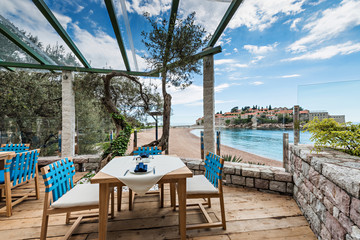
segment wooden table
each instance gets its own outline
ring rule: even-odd
[[[12,156],[16,154],[15,152],[4,151],[0,151],[0,170],[3,170],[5,165],[5,161],[6,159],[10,159],[15,156]]]
[[[108,219],[109,199],[109,188],[114,186],[118,186],[121,181],[115,177],[104,173],[100,171],[91,179],[91,183],[98,183],[100,188],[99,195],[99,227],[98,231],[100,240],[105,240],[107,235],[107,223]],[[170,183],[172,184],[177,183],[178,196],[179,208],[179,227],[181,239],[184,240],[186,239],[186,178],[193,176],[193,173],[185,166],[165,175],[159,180],[158,184],[163,183]]]

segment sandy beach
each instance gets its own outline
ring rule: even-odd
[[[194,129],[190,128],[183,128],[177,127],[175,128],[171,128],[170,131],[169,154],[172,154],[187,158],[201,158],[200,151],[200,138],[190,133]],[[258,163],[267,165],[281,167],[283,162],[281,162],[263,157],[247,152],[236,149],[225,145],[221,145],[221,155],[227,154],[234,155],[242,157],[243,161],[241,162],[247,162]],[[143,145],[155,140],[155,128],[151,129],[148,129],[138,132],[138,146]],[[131,139],[130,146],[127,151],[130,152],[133,148],[133,139]],[[159,139],[161,136],[162,130],[163,129],[159,128]]]

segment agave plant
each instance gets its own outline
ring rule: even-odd
[[[229,154],[224,154],[226,155],[222,155],[222,157],[224,160],[225,161],[229,162],[233,162],[237,163],[242,162],[243,159],[239,156],[235,156],[234,154],[234,156]]]

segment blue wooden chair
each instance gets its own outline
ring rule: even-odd
[[[29,197],[34,197],[39,200],[38,164],[37,161],[39,155],[40,149],[28,151],[17,153],[6,159],[4,166],[4,170],[0,170],[0,187],[1,191],[5,191],[6,205],[4,208],[0,209],[0,212],[5,212],[8,217],[12,215],[12,208],[19,203],[23,201]],[[12,195],[11,190],[16,187],[20,186],[29,182],[32,179],[34,179],[35,185],[35,195],[31,192],[21,195]],[[12,198],[19,198],[15,201],[12,201]]]
[[[151,155],[161,155],[162,151],[161,147],[154,146],[156,147],[134,147],[133,151],[133,155],[135,156],[139,155],[139,156],[145,153]],[[118,205],[117,203],[118,211],[122,210],[121,209],[122,191],[122,186],[118,185],[117,188],[118,189],[117,193]],[[133,191],[129,188],[129,210],[132,210],[133,208],[134,199],[135,195]],[[159,184],[160,192],[160,204],[162,208],[164,205],[164,191],[163,184]],[[147,192],[147,194],[158,194],[158,191],[150,191],[152,192]]]
[[[205,175],[194,175],[193,178],[187,178],[187,199],[195,199],[200,198],[207,199],[207,202],[201,203],[187,204],[187,206],[198,206],[204,215],[207,222],[206,223],[187,225],[187,229],[209,228],[214,227],[222,227],[225,231],[226,227],[226,224],[224,202],[222,184],[222,174],[224,163],[224,159],[219,156],[209,152],[205,159]],[[207,205],[210,209],[211,205],[211,198],[219,198],[220,202],[221,214],[221,221],[217,222],[214,222],[206,211],[203,205]]]
[[[30,147],[30,144],[1,144],[0,151],[7,151],[19,153],[20,152],[28,151]]]
[[[156,147],[135,147],[133,151],[133,155],[140,155],[144,153],[146,153],[150,155],[159,155],[163,152],[162,151],[161,147],[154,146]]]
[[[40,240],[46,240],[49,217],[49,215],[66,213],[66,224],[70,224],[70,220],[76,219],[72,226],[65,235],[64,239],[68,239],[79,224],[83,218],[91,218],[98,217],[98,214],[94,214],[82,215],[78,217],[71,217],[71,212],[90,210],[99,208],[99,184],[80,184],[74,185],[75,166],[71,158],[65,158],[44,167],[41,170],[45,186],[45,196],[42,221]],[[112,188],[111,195],[111,217],[114,217],[114,191]]]

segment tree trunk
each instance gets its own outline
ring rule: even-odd
[[[170,129],[170,125],[171,105],[171,99],[172,99],[171,95],[167,93],[166,88],[166,84],[167,72],[166,68],[162,73],[162,92],[164,101],[163,106],[163,129],[162,136],[159,142],[159,144],[166,153],[168,153],[169,149],[168,150],[169,143],[168,145],[169,139]]]

